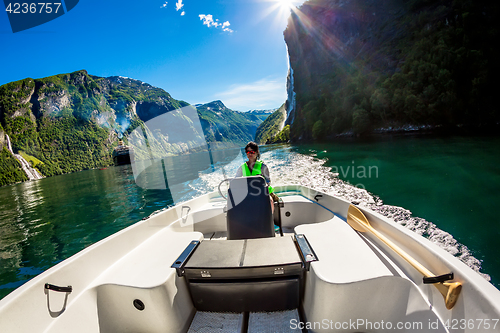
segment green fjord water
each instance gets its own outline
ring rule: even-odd
[[[379,204],[398,206],[410,210],[418,223],[413,229],[425,235],[429,233],[445,235],[444,247],[458,256],[468,249],[472,257],[481,260],[481,272],[491,276],[491,281],[495,286],[500,287],[500,252],[495,245],[500,235],[495,211],[499,200],[500,171],[498,152],[500,137],[388,137],[368,142],[344,142],[308,145],[275,145],[262,148],[262,157],[270,167],[274,184],[299,182],[335,194],[340,186],[344,194],[354,187],[347,184],[332,181],[332,172],[339,172],[339,178],[369,191]],[[43,271],[92,244],[134,223],[156,211],[172,204],[172,200],[165,191],[143,190],[135,184],[131,166],[122,166],[99,170],[89,170],[0,188],[0,298]],[[186,190],[192,197],[211,190],[218,184],[220,176],[209,176],[192,183]],[[462,259],[472,267],[478,268],[477,260]],[[450,233],[456,241],[450,243],[446,233]],[[429,232],[428,224],[434,224],[438,227]],[[229,168],[228,174],[235,172]]]
[[[500,153],[500,138],[496,137],[384,137],[374,142],[345,142],[334,144],[307,146],[300,146],[298,152],[315,154],[317,158],[326,160],[325,165],[330,166],[333,172],[338,172],[340,178],[348,181],[352,184],[365,189],[381,199],[385,205],[399,206],[411,211],[413,216],[422,218],[435,224],[438,228],[451,234],[460,243],[468,247],[474,257],[482,261],[481,271],[491,276],[491,282],[498,288],[500,284],[500,250],[497,243],[500,238],[500,225],[498,221],[498,204],[500,200]]]
[[[135,184],[132,170],[129,165],[109,168],[102,170],[91,170],[47,178],[0,188],[0,299],[31,278],[88,246],[110,235],[168,205],[172,202],[163,191],[144,191]]]

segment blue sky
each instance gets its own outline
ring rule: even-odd
[[[304,1],[268,0],[223,0],[215,1],[181,0],[106,1],[80,0],[77,6],[57,19],[25,31],[12,33],[6,11],[0,12],[0,58],[1,64],[0,85],[29,77],[38,78],[85,69],[90,74],[104,77],[118,75],[137,79],[164,89],[177,99],[184,100],[192,104],[205,103],[220,99],[231,109],[243,111],[254,109],[267,109],[279,107],[287,97],[285,92],[288,61],[283,34],[290,11],[289,4],[299,5]]]

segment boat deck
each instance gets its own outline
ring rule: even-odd
[[[251,333],[260,333],[269,332],[278,333],[301,332],[300,328],[295,328],[292,324],[300,322],[298,309],[286,311],[249,313],[223,313],[198,311],[195,316],[187,333],[195,333],[199,332],[210,333],[217,333],[221,332],[236,333],[244,332]]]

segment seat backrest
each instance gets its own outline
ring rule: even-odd
[[[260,176],[235,178],[231,180],[228,191],[227,204],[228,209],[227,214],[227,229],[228,239],[246,239],[270,237],[274,236],[274,230],[273,219],[268,189],[264,178]]]

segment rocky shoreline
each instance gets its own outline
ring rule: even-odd
[[[500,133],[500,123],[493,124],[483,124],[478,126],[460,125],[447,127],[439,125],[435,126],[431,125],[406,125],[383,127],[375,129],[369,133],[361,134],[357,134],[352,131],[346,132],[339,134],[327,136],[322,141],[302,140],[300,139],[291,141],[291,143],[329,142],[331,141],[348,140],[367,140],[395,136],[452,136],[456,135],[461,136],[498,136]]]

